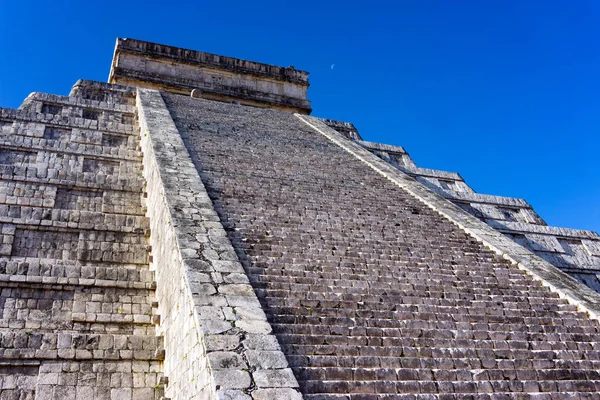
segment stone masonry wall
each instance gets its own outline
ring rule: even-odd
[[[192,90],[201,91],[203,97],[226,102],[235,101],[252,106],[275,108],[304,113],[310,113],[310,103],[306,98],[308,86],[308,72],[297,70],[292,67],[285,68],[271,65],[157,44],[130,39],[117,39],[109,82],[149,88],[189,95]]]
[[[160,313],[163,316],[159,330],[165,337],[166,358],[164,364],[166,376],[170,378],[166,391],[168,397],[174,399],[216,399],[216,393],[209,368],[201,329],[195,314],[192,292],[175,230],[173,219],[166,194],[175,188],[177,180],[164,180],[166,172],[160,165],[163,160],[180,156],[165,146],[174,146],[160,136],[169,131],[168,120],[157,121],[152,109],[158,106],[147,102],[146,96],[142,95],[138,99],[138,107],[140,111],[142,135],[141,143],[144,154],[144,174],[148,187],[148,213],[151,223],[151,234],[150,241],[153,248],[152,267],[157,276],[157,295]],[[153,139],[153,136],[159,136],[161,140]],[[156,128],[151,132],[151,127]]]
[[[195,160],[199,173],[299,382],[305,398],[326,400],[503,398],[593,398],[600,390],[600,329],[597,321],[578,309],[577,304],[596,315],[598,296],[494,231],[383,162],[375,166],[364,149],[349,150],[341,134],[335,143],[314,130],[330,128],[312,118],[310,127],[289,114],[165,94],[166,103]],[[510,255],[510,261],[495,253],[505,249]],[[485,239],[494,252],[479,242]],[[575,303],[570,305],[559,293]],[[361,150],[367,155],[353,156]]]
[[[135,92],[125,87],[82,81],[76,84],[70,97],[35,93],[29,96],[18,110],[0,109],[0,399],[88,399],[125,400],[158,399],[162,397],[162,338],[155,336],[154,293],[154,278],[148,267],[148,222],[142,202],[144,183],[140,171],[141,163],[136,126]]]

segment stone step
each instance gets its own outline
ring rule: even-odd
[[[342,325],[351,326],[369,326],[385,328],[393,328],[402,327],[402,321],[431,321],[469,323],[522,325],[533,326],[571,326],[573,333],[597,332],[598,322],[590,319],[585,319],[585,314],[577,318],[571,317],[559,317],[555,318],[546,316],[532,317],[494,315],[459,313],[449,309],[444,312],[423,312],[403,311],[401,306],[397,306],[398,311],[389,310],[352,309],[336,308],[337,304],[333,304],[334,308],[324,308],[322,303],[315,301],[283,300],[279,298],[263,298],[262,301],[266,304],[265,311],[271,320],[278,318],[284,318],[290,322],[299,321],[294,317],[312,316],[316,317],[360,320],[364,319],[373,320],[372,324],[363,322],[359,324],[346,322]],[[580,329],[584,327],[593,327],[589,331]],[[286,303],[292,303],[289,307]]]
[[[539,382],[532,380],[527,381],[515,380],[487,381],[437,381],[413,382],[399,381],[395,382],[386,380],[372,381],[346,381],[342,380],[320,381],[298,381],[302,391],[315,394],[322,393],[350,393],[373,394],[425,394],[452,393],[456,396],[463,396],[469,394],[494,393],[538,393],[581,392],[598,393],[600,389],[600,380],[591,380],[581,380],[543,381]]]
[[[287,260],[284,268],[280,265],[270,263],[273,257],[265,256],[270,251],[265,251],[253,261],[257,273],[264,271],[268,274],[271,270],[275,276],[282,269],[307,273],[309,278],[313,273],[330,272],[345,275],[359,277],[368,277],[376,281],[379,278],[418,277],[423,276],[434,280],[438,279],[446,283],[460,283],[462,278],[477,278],[481,280],[492,279],[497,282],[507,281],[511,277],[526,279],[527,275],[511,269],[504,265],[490,262],[487,268],[483,267],[477,263],[461,265],[454,265],[444,260],[431,261],[413,258],[397,251],[395,260],[383,257],[372,260],[357,256],[330,256],[322,253],[310,262],[296,254],[289,252],[283,257],[298,256]],[[542,286],[534,281],[529,281],[531,286]],[[398,281],[399,285],[404,282]]]
[[[444,349],[434,350],[432,355],[427,353],[427,349],[391,348],[389,352],[381,351],[373,351],[360,353],[356,352],[340,353],[346,355],[288,355],[287,358],[292,368],[302,369],[319,368],[348,368],[387,369],[397,370],[401,368],[414,370],[421,369],[450,371],[448,370],[467,370],[487,377],[485,371],[504,370],[520,370],[545,371],[549,373],[555,369],[568,369],[597,370],[600,365],[600,360],[547,359],[512,359],[502,358],[494,353],[484,352],[478,352],[472,349]],[[403,356],[391,356],[395,353],[401,353]],[[424,355],[418,354],[423,350]],[[438,357],[438,353],[445,353]],[[349,349],[346,347],[341,350]]]
[[[491,310],[487,312],[483,308],[451,307],[424,305],[413,305],[419,308],[415,311],[411,310],[411,306],[388,298],[387,302],[365,302],[359,305],[351,302],[317,300],[287,299],[280,297],[264,297],[258,296],[268,304],[268,308],[264,311],[271,315],[294,315],[293,311],[300,309],[301,315],[317,315],[337,317],[356,318],[366,317],[367,318],[421,320],[428,320],[495,323],[518,323],[546,325],[566,325],[597,326],[598,323],[588,319],[586,314],[581,312],[528,311],[514,310]],[[369,308],[374,303],[377,307]]]
[[[343,336],[349,338],[380,338],[384,341],[393,342],[397,338],[404,338],[408,341],[414,341],[416,345],[421,341],[438,340],[442,343],[448,340],[453,340],[458,342],[474,340],[484,346],[495,345],[488,348],[503,349],[509,348],[513,349],[552,350],[600,349],[600,335],[547,335],[535,332],[523,335],[512,335],[508,331],[501,334],[495,334],[488,331],[440,329],[383,328],[360,326],[351,327],[338,325],[323,325],[285,324],[271,323],[274,332],[279,335],[295,334],[300,335],[310,335],[322,337],[327,336]]]
[[[277,298],[289,300],[287,304],[295,302],[319,301],[322,308],[333,308],[330,304],[346,309],[397,310],[395,311],[446,313],[450,310],[458,313],[465,312],[476,314],[516,316],[543,316],[557,317],[563,314],[572,316],[581,315],[576,306],[567,303],[559,304],[545,304],[538,302],[519,301],[477,300],[449,299],[423,295],[421,291],[407,292],[403,294],[393,293],[345,293],[337,291],[337,288],[330,288],[326,291],[303,290],[299,288],[293,290],[271,289],[265,289],[255,288],[257,295],[263,298]],[[380,303],[386,303],[383,307]]]
[[[331,288],[315,292],[299,288],[295,290],[269,289],[254,288],[264,298],[288,298],[294,296],[290,301],[303,301],[314,300],[326,302],[339,301],[346,303],[356,303],[351,309],[357,309],[364,310],[370,303],[393,302],[388,308],[394,311],[426,312],[431,307],[439,308],[439,311],[451,309],[462,310],[475,310],[479,308],[488,308],[488,314],[509,314],[515,311],[526,313],[536,312],[567,313],[577,314],[578,308],[561,299],[553,299],[539,298],[522,301],[516,296],[490,296],[481,295],[469,296],[447,296],[443,293],[433,293],[428,297],[418,296],[419,292],[405,292],[401,294],[381,293],[345,293]],[[392,304],[406,299],[407,303]],[[384,310],[372,310],[376,311],[386,311]]]
[[[465,394],[457,393],[421,394],[417,393],[401,394],[378,394],[360,393],[338,394],[327,393],[315,394],[304,394],[303,398],[307,400],[460,400],[464,399],[475,400],[555,400],[557,399],[598,400],[600,396],[594,392],[565,391],[539,392],[526,393],[522,392],[504,392],[494,393],[477,393]]]
[[[461,381],[476,382],[501,380],[538,381],[579,380],[600,381],[600,372],[593,369],[563,369],[559,367],[551,369],[475,369],[477,370],[446,368],[425,368],[421,369],[396,367],[390,364],[389,366],[371,367],[367,366],[358,368],[346,367],[309,367],[293,368],[295,375],[299,381],[379,381],[435,381],[439,382],[448,381]]]
[[[321,291],[306,290],[306,293],[317,293],[312,297],[330,297],[355,299],[359,296],[370,298],[400,300],[407,299],[416,300],[423,305],[458,305],[463,306],[468,305],[489,304],[497,307],[503,304],[515,304],[532,305],[529,307],[548,307],[553,310],[557,307],[567,310],[574,308],[564,300],[553,296],[544,296],[545,292],[532,293],[532,297],[523,297],[523,293],[518,291],[503,294],[468,291],[430,291],[423,289],[406,290],[402,292],[387,292],[385,288],[381,288],[378,292],[377,288],[370,292],[357,290],[350,293],[343,292],[343,288],[338,290],[334,287],[328,287]],[[264,294],[271,293],[278,294],[282,297],[286,297],[286,293],[294,293],[297,298],[307,297],[301,287],[296,289],[296,285],[291,281],[291,289],[271,289],[258,287],[253,285],[257,292]],[[535,294],[541,294],[537,298]]]
[[[306,363],[310,366],[335,367],[344,367],[423,368],[438,368],[442,369],[463,368],[477,369],[482,368],[502,368],[506,369],[545,368],[561,367],[566,368],[597,368],[599,363],[598,350],[583,351],[561,350],[502,350],[461,348],[457,347],[449,348],[440,347],[432,349],[428,347],[375,346],[345,345],[293,345],[281,344],[292,366],[304,367]],[[401,354],[397,357],[391,357],[390,354]]]
[[[479,323],[444,321],[420,320],[408,320],[368,318],[352,318],[316,316],[304,316],[296,314],[280,315],[270,315],[272,326],[297,324],[301,325],[334,327],[331,332],[339,329],[347,335],[366,333],[369,329],[385,336],[392,336],[398,332],[410,333],[418,338],[423,332],[440,331],[449,331],[456,332],[456,337],[483,340],[520,340],[539,341],[546,340],[555,341],[570,340],[580,342],[593,342],[599,339],[600,330],[595,326],[582,326],[582,327],[529,324]]]
[[[354,269],[337,266],[338,262],[334,262],[330,267],[320,262],[315,262],[314,266],[305,266],[288,262],[285,269],[269,267],[260,268],[256,266],[248,268],[248,273],[252,274],[255,282],[265,282],[269,281],[280,282],[285,277],[297,279],[299,283],[309,284],[314,280],[322,280],[322,284],[331,281],[343,281],[348,286],[362,285],[363,282],[375,285],[389,286],[395,280],[400,288],[408,288],[412,285],[419,284],[447,290],[469,290],[477,292],[511,290],[515,291],[522,290],[532,290],[538,292],[550,292],[537,281],[521,275],[519,279],[499,279],[495,277],[485,278],[483,271],[477,279],[466,274],[462,276],[456,271],[451,275],[443,276],[441,271],[433,271],[435,277],[430,276],[433,270],[421,267],[413,268],[409,266],[398,265],[394,270],[381,268],[377,273],[367,271],[379,267],[366,265],[360,268]],[[479,287],[473,287],[472,282],[477,282]],[[257,261],[255,265],[260,265],[262,261]],[[361,264],[362,260],[357,260],[357,264]]]
[[[356,292],[367,293],[374,291],[389,293],[419,290],[430,292],[432,296],[443,294],[447,296],[456,296],[461,295],[466,297],[472,292],[477,293],[497,291],[498,289],[505,290],[507,283],[515,282],[515,280],[504,280],[502,286],[497,279],[493,288],[483,287],[473,287],[468,283],[460,280],[455,276],[445,276],[440,273],[435,273],[421,268],[416,271],[410,272],[410,267],[400,267],[398,271],[390,272],[380,271],[380,273],[372,276],[355,273],[339,273],[342,268],[334,267],[316,269],[312,267],[304,267],[280,269],[260,270],[250,267],[248,271],[253,271],[252,280],[256,287],[295,290],[299,286],[322,288],[326,291],[330,291],[334,288],[342,292],[352,293]],[[537,284],[523,280],[534,293],[552,293]],[[363,269],[376,268],[375,266],[364,266]],[[551,298],[558,298],[555,294],[545,296]],[[530,299],[521,297],[521,301],[530,301]],[[336,277],[329,277],[333,273]]]
[[[435,287],[430,291],[425,287],[414,286],[411,288],[407,286],[398,289],[398,291],[386,291],[387,287],[378,288],[376,284],[372,285],[375,290],[379,289],[379,293],[374,293],[375,296],[390,298],[407,298],[418,299],[422,304],[443,302],[447,299],[451,301],[464,300],[462,301],[476,302],[486,301],[498,304],[514,302],[535,304],[544,303],[548,299],[557,299],[557,296],[547,296],[545,290],[536,291],[535,287],[529,288],[518,288],[489,290],[485,288],[462,289],[461,287],[455,287],[449,286],[445,288]],[[341,297],[345,293],[336,291],[335,287],[329,287],[325,290],[317,293],[339,293]],[[291,287],[290,291],[295,293],[299,292],[295,287],[295,278],[289,277],[288,279]],[[287,289],[272,289],[276,294],[278,290],[284,291],[280,294],[285,297],[285,293]],[[551,300],[553,304],[561,303],[566,304],[563,300],[559,301]],[[531,297],[523,297],[526,292],[531,292]],[[358,293],[367,296],[372,296],[371,293]],[[270,289],[265,289],[255,286],[259,290],[264,291]],[[342,281],[349,285],[351,281]],[[348,294],[356,296],[356,292]]]
[[[403,337],[353,336],[333,335],[277,333],[277,337],[282,347],[298,343],[309,347],[294,347],[294,351],[304,350],[303,354],[315,354],[311,346],[326,346],[355,347],[368,346],[381,347],[378,355],[385,356],[386,348],[391,352],[401,352],[405,356],[435,354],[441,355],[445,353],[451,355],[459,352],[451,349],[471,349],[477,352],[485,353],[486,350],[495,356],[503,358],[528,359],[545,358],[562,354],[580,359],[599,359],[600,351],[597,346],[586,345],[570,346],[568,342],[558,349],[547,349],[548,345],[537,347],[526,341],[493,341],[460,339],[462,340],[446,339],[414,339]],[[418,350],[421,349],[431,349],[432,347],[436,350]]]
[[[425,267],[397,266],[396,270],[381,268],[377,274],[361,275],[360,273],[376,266],[365,265],[359,269],[348,268],[345,273],[343,267],[335,266],[327,266],[320,263],[318,267],[314,266],[302,266],[291,263],[284,271],[292,276],[297,284],[324,286],[339,286],[347,290],[360,288],[366,290],[374,286],[394,290],[404,290],[413,288],[415,285],[430,288],[434,291],[449,290],[454,287],[458,288],[469,287],[466,283],[457,278],[456,274],[452,275],[444,275],[441,271],[437,272]],[[253,277],[256,284],[269,284],[273,286],[291,284],[283,279],[282,270],[273,268],[261,270],[257,268],[251,270],[257,272]],[[503,283],[510,282],[516,282],[517,278],[540,291],[545,291],[536,284],[523,279],[523,275],[511,275],[510,279],[504,279]],[[340,277],[332,278],[324,276],[319,278],[317,274],[328,274],[333,273]],[[501,283],[497,278],[493,278],[496,284]],[[298,274],[303,271],[302,275]]]

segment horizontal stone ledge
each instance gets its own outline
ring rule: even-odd
[[[0,336],[5,344],[4,349],[50,350],[68,349],[93,351],[98,350],[134,350],[157,351],[162,349],[163,336],[152,336],[142,337],[132,334],[97,333],[99,334],[82,333],[40,332],[41,333],[9,330],[0,330]]]
[[[0,223],[10,224],[26,230],[38,230],[58,232],[74,232],[78,231],[95,232],[110,232],[134,234],[148,236],[150,233],[150,229],[147,223],[131,226],[101,223],[102,222],[77,222],[48,219],[28,219],[0,216]],[[131,216],[123,214],[98,213],[95,215],[81,215],[80,219],[87,220],[93,220],[97,215],[106,216],[115,216],[131,218],[137,218],[145,220],[146,217],[137,215]],[[74,210],[68,210],[52,209],[58,210],[64,213],[69,217],[82,212]],[[12,207],[20,207],[34,209],[47,209],[41,207],[10,205]],[[0,207],[4,204],[0,203]]]
[[[124,287],[124,285],[120,286],[112,285],[108,284],[104,286],[100,285],[80,285],[82,284],[72,282],[73,278],[69,278],[71,282],[64,284],[46,281],[39,282],[27,280],[4,280],[0,281],[0,287],[5,288],[10,288],[29,289],[45,291],[64,292],[76,292],[78,287],[89,287],[93,288],[97,286],[100,289],[109,289],[139,291],[155,291],[155,282],[151,283],[149,287],[135,287],[136,285]]]
[[[9,360],[4,359],[0,360],[0,367],[13,366],[38,366],[42,363],[41,362],[37,360]]]
[[[53,350],[13,349],[0,349],[0,357],[4,360],[14,360],[33,359],[41,361],[48,360],[92,361],[144,361],[157,362],[163,360],[165,356],[156,351],[136,350],[120,350],[116,351],[104,350],[85,350],[63,349]]]
[[[155,282],[134,282],[128,281],[106,280],[80,278],[58,277],[47,276],[17,275],[0,274],[0,282],[4,282],[19,283],[23,282],[32,284],[37,283],[44,285],[67,285],[72,286],[113,288],[124,289],[147,290],[154,290],[156,285]],[[57,290],[54,286],[52,289]]]
[[[67,186],[75,188],[84,188],[101,189],[105,188],[109,190],[129,192],[132,193],[141,193],[144,187],[144,182],[141,178],[137,179],[128,179],[116,177],[110,177],[108,180],[106,175],[102,175],[102,180],[92,173],[72,172],[63,178],[52,178],[38,177],[38,171],[36,167],[28,167],[0,166],[0,180],[16,182],[37,182],[47,185],[58,185]]]
[[[142,156],[137,151],[128,149],[127,151],[136,153],[134,156],[130,155],[125,156],[108,154],[101,152],[97,152],[85,151],[88,149],[78,150],[73,150],[61,148],[57,148],[50,146],[41,146],[28,145],[25,147],[15,143],[13,140],[6,139],[1,141],[0,142],[0,150],[36,152],[38,153],[70,155],[87,159],[99,160],[122,163],[128,164],[133,163],[141,165]],[[77,143],[78,145],[104,149],[115,149],[115,147],[98,145],[99,144],[85,143]],[[49,139],[37,138],[33,138],[29,136],[14,134],[10,137],[26,138],[29,140],[47,140]]]
[[[462,182],[465,182],[462,178],[458,173],[454,172],[438,170],[429,169],[417,167],[418,168],[408,168],[402,167],[401,171],[410,176],[415,177],[435,178],[450,179]]]
[[[78,117],[70,117],[58,115],[38,113],[34,111],[29,111],[9,109],[4,109],[0,108],[0,119],[11,119],[21,121],[40,123],[53,125],[61,127],[74,128],[78,128],[103,132],[138,136],[139,134],[134,125],[85,119]],[[51,115],[53,117],[47,117]]]
[[[155,325],[154,315],[138,314],[105,313],[72,313],[72,322],[79,322],[101,323],[120,324],[147,325]]]
[[[454,202],[465,203],[470,203],[487,204],[497,206],[504,206],[528,209],[532,210],[532,206],[526,202],[526,200],[519,198],[514,198],[510,197],[485,194],[461,192],[445,192],[444,197]]]
[[[105,107],[101,106],[99,102],[86,104],[79,104],[76,102],[70,102],[59,99],[51,98],[43,99],[29,96],[18,109],[22,111],[37,112],[41,114],[52,115],[58,115],[66,117],[74,117],[96,121],[103,121],[92,118],[87,118],[77,115],[73,115],[73,111],[91,111],[108,115],[119,115],[134,118],[136,113],[128,109],[123,109],[118,104],[112,105],[107,103]],[[44,113],[43,107],[40,112],[40,106],[50,106],[57,107]],[[132,123],[116,122],[125,125],[135,125]],[[35,95],[38,93],[32,93]]]
[[[25,99],[31,103],[38,102],[45,102],[59,104],[67,106],[76,107],[88,108],[97,110],[118,112],[128,114],[135,115],[137,110],[135,106],[130,104],[113,104],[102,101],[87,99],[78,95],[70,96],[63,96],[40,92],[33,92]],[[134,92],[131,96],[135,96]]]
[[[54,179],[47,179],[32,177],[17,176],[17,177],[4,178],[0,177],[0,182],[4,182],[20,184],[29,184],[49,187],[54,187],[66,189],[78,190],[105,191],[129,193],[142,195],[143,191],[143,181],[138,179],[139,186],[138,190],[133,190],[135,185],[132,185],[125,190],[123,185],[116,186],[94,183],[88,184],[85,182]]]
[[[530,234],[552,236],[560,238],[568,238],[588,240],[596,240],[600,241],[600,236],[595,232],[591,231],[542,225],[538,225],[516,222],[492,220],[485,220],[489,225],[495,229],[503,233],[509,233]]]

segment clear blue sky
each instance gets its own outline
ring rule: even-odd
[[[64,0],[27,2],[0,0],[0,106],[15,108],[32,91],[66,94],[78,78],[106,81],[116,37],[128,37],[306,70],[310,72],[313,115],[353,122],[366,140],[405,146],[419,166],[459,172],[477,192],[526,198],[550,225],[600,231],[600,164],[598,160],[600,117],[600,3],[596,0],[554,1],[323,1],[197,1],[193,2],[119,1],[73,2]]]

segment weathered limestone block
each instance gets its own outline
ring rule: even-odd
[[[2,236],[0,243],[0,255],[9,256],[11,255],[15,234],[16,229],[14,225],[2,224],[0,232]]]

